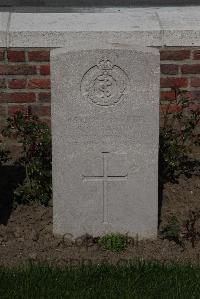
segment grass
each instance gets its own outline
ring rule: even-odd
[[[128,298],[139,299],[175,299],[173,298],[183,299],[200,298],[200,267],[173,265],[166,266],[156,263],[137,263],[127,266],[114,266],[108,265],[92,266],[88,266],[76,268],[56,268],[45,266],[37,266],[31,265],[27,267],[15,269],[0,268],[0,299],[33,299],[49,299],[47,298],[58,299],[70,298],[93,299],[103,298],[124,299]]]

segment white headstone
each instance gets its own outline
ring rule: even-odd
[[[89,46],[76,49],[72,47],[65,49],[55,49],[51,53],[52,89],[52,123],[53,145],[53,185],[54,233],[62,235],[69,233],[75,238],[87,233],[96,236],[111,232],[127,233],[134,237],[137,233],[139,238],[148,237],[155,237],[157,233],[158,203],[158,148],[159,126],[159,83],[160,77],[159,70],[160,62],[158,50],[149,48],[136,48],[126,45],[115,47],[103,47],[100,42],[98,47]]]

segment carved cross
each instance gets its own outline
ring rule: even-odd
[[[103,175],[101,176],[84,176],[83,174],[83,181],[86,182],[96,182],[101,181],[103,185],[103,223],[106,224],[108,223],[108,197],[107,188],[108,182],[113,181],[123,181],[128,179],[128,174],[127,174],[123,176],[112,176],[108,175],[108,157],[109,153],[107,152],[103,152]]]

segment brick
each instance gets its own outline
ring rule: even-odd
[[[172,101],[175,100],[175,92],[171,91],[161,91],[160,94],[160,100],[163,101],[168,100]]]
[[[168,78],[161,78],[160,82],[161,88],[171,88],[173,87],[184,88],[188,86],[188,79],[186,78],[173,78],[175,77],[171,78],[167,77]]]
[[[15,89],[22,89],[26,88],[26,80],[24,79],[13,79],[9,81],[8,82],[8,88]]]
[[[28,52],[28,57],[29,61],[40,62],[49,62],[50,60],[50,51],[32,51]]]
[[[37,72],[36,66],[24,65],[0,65],[0,75],[35,75]]]
[[[50,89],[50,80],[48,79],[32,79],[28,81],[28,88],[31,89]]]
[[[180,112],[182,109],[182,107],[178,105],[174,104],[169,105],[171,106],[165,105],[160,105],[160,112],[163,113],[167,111],[167,109],[169,113],[171,113]]]
[[[0,105],[0,116],[2,117],[6,117],[6,107],[2,105]]]
[[[181,68],[181,72],[184,74],[200,74],[200,64],[194,64],[192,65],[183,65]]]
[[[51,102],[51,93],[50,92],[46,93],[47,92],[41,92],[43,93],[39,93],[38,98],[39,102],[43,102],[43,103],[47,102]]]
[[[193,55],[193,59],[196,60],[200,60],[200,50],[195,50],[197,51],[194,51]]]
[[[9,62],[25,62],[25,53],[24,51],[8,50],[7,53],[7,57]]]
[[[191,86],[194,87],[200,87],[200,77],[196,78],[192,78],[191,81]]]
[[[5,51],[4,50],[0,50],[0,61],[3,61],[4,59],[4,55]]]
[[[175,92],[173,91],[161,91],[160,94],[160,100],[163,101],[174,101],[176,97]],[[181,96],[184,97],[184,98],[192,100],[193,98],[192,92],[191,91],[187,91],[189,92],[183,93],[185,94]]]
[[[5,79],[0,79],[0,89],[6,88],[6,83]]]
[[[51,116],[51,107],[49,106],[33,105],[30,106],[31,108],[32,113],[40,117],[41,116]]]
[[[34,102],[36,101],[36,97],[35,93],[16,92],[11,93],[1,92],[0,92],[0,103],[23,103]]]
[[[50,75],[50,65],[41,65],[40,68],[40,74],[43,75]]]
[[[11,116],[17,112],[20,112],[18,111],[25,113],[27,112],[27,106],[25,105],[11,105],[13,106],[8,106],[8,115]]]
[[[177,75],[178,73],[178,65],[168,64],[163,64],[159,67],[161,67],[161,72],[162,74],[173,75]]]
[[[200,90],[196,90],[191,92],[192,94],[193,100],[198,100],[199,102],[200,98]]]
[[[179,61],[187,59],[191,58],[190,57],[190,50],[162,50],[160,53],[160,59],[163,60],[170,60]]]

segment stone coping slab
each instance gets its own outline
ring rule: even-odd
[[[7,34],[8,26],[9,22],[10,14],[6,12],[5,13],[1,12],[0,13],[0,46],[2,47],[6,47],[7,43]]]
[[[65,47],[77,40],[77,46],[85,40],[90,42],[94,42],[100,39],[104,42],[112,43],[132,43],[136,45],[140,45],[160,47],[165,46],[200,46],[200,5],[193,7],[176,7],[154,8],[122,8],[118,10],[114,9],[105,10],[105,12],[67,13],[10,13],[4,12],[0,13],[0,47]]]

